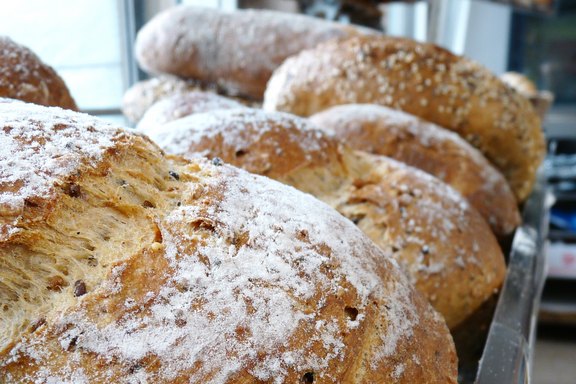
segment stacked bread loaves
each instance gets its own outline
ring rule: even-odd
[[[480,65],[431,44],[425,44],[406,39],[374,35],[354,37],[342,42],[328,42],[289,58],[274,73],[267,86],[264,103],[264,109],[290,112],[303,116],[308,116],[332,106],[343,104],[360,103],[380,104],[402,110],[454,131],[478,149],[503,173],[519,201],[523,201],[531,191],[537,171],[545,152],[545,143],[538,116],[528,101]]]
[[[309,193],[326,202],[355,223],[382,249],[393,254],[415,285],[444,317],[449,327],[454,328],[465,320],[498,290],[503,280],[505,269],[504,260],[497,242],[483,218],[456,192],[440,181],[424,173],[387,158],[354,151],[322,132],[314,129],[303,119],[285,113],[267,113],[260,110],[243,109],[239,110],[223,110],[189,116],[145,132],[167,152],[191,158],[202,155],[212,158],[220,158],[254,173],[265,175]]]
[[[448,331],[440,316],[413,290],[392,259],[372,244],[354,225],[314,198],[270,180],[215,162],[168,157],[148,139],[81,114],[22,103],[0,103],[0,184],[0,303],[0,382],[89,383],[105,382],[204,383],[270,382],[343,383],[397,382],[456,383],[456,356]]]
[[[500,239],[512,233],[520,221],[516,200],[508,184],[500,172],[493,167],[480,152],[456,134],[403,112],[374,104],[349,104],[330,108],[312,116],[309,120],[319,128],[331,133],[341,140],[354,148],[376,154],[388,156],[425,171],[439,178],[460,192],[482,215],[489,223],[493,231]]]
[[[77,111],[77,107],[65,83],[53,69],[41,61],[39,57],[29,49],[13,41],[9,38],[0,36],[0,97],[12,98],[48,106],[57,106]]]

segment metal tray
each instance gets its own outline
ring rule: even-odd
[[[496,306],[474,382],[478,384],[491,384],[500,383],[505,384],[530,383],[537,317],[541,296],[546,274],[545,250],[547,241],[549,214],[553,199],[551,192],[547,184],[544,172],[540,170],[534,190],[525,204],[523,210],[523,224],[516,230],[509,255],[507,274]]]

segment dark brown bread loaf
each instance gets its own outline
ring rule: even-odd
[[[288,57],[304,49],[313,47],[319,43],[327,40],[352,36],[367,32],[366,30],[301,15],[261,10],[241,10],[229,12],[186,6],[179,6],[167,10],[155,17],[139,31],[136,43],[136,58],[143,69],[152,73],[165,73],[187,78],[197,79],[205,83],[213,83],[226,90],[227,94],[244,96],[261,101],[268,80],[273,71]]]
[[[358,103],[378,104],[399,109],[446,128],[454,131],[482,152],[505,176],[518,200],[523,201],[532,189],[537,170],[545,155],[545,142],[539,118],[528,101],[483,67],[471,61],[432,44],[425,44],[406,39],[383,36],[364,36],[351,38],[343,42],[328,42],[288,59],[276,70],[267,87],[263,109],[289,112],[302,116],[308,116],[335,105]]]
[[[453,344],[443,320],[410,285],[393,261],[348,221],[316,199],[273,181],[228,166],[168,157],[146,138],[82,114],[18,103],[0,103],[0,299],[0,382],[5,383],[244,383],[264,382],[287,383],[309,382],[320,383],[456,383],[456,359]]]
[[[454,133],[401,111],[373,104],[350,104],[333,107],[312,116],[309,120],[319,128],[333,134],[338,138],[352,147],[371,153],[388,156],[436,176],[460,192],[482,215],[487,220],[495,234],[501,238],[511,234],[520,222],[520,216],[515,198],[503,175],[489,163],[480,152]]]
[[[59,75],[49,66],[42,62],[40,58],[29,49],[13,41],[7,37],[0,36],[0,97],[12,98],[47,106],[56,106],[77,111],[77,107],[66,85]]]
[[[289,114],[244,109],[240,110],[224,110],[192,115],[146,132],[168,153],[192,158],[202,155],[211,158],[218,158],[252,172],[265,175],[309,193],[332,206],[356,224],[382,249],[394,256],[415,285],[444,317],[450,328],[456,327],[498,291],[505,274],[504,258],[497,242],[485,220],[456,191],[432,176],[388,158],[353,150],[321,131],[315,129],[305,120]]]

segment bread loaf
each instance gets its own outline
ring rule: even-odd
[[[234,100],[216,94],[211,92],[191,91],[190,92],[180,93],[167,97],[153,104],[144,114],[137,125],[137,128],[142,131],[151,130],[155,127],[191,114],[205,112],[220,109],[244,108],[244,105]]]
[[[197,82],[184,80],[176,77],[164,75],[137,82],[130,87],[124,94],[122,101],[122,111],[125,117],[132,123],[137,123],[151,106],[164,98],[177,94],[192,91],[203,91],[207,87],[204,87]]]
[[[506,84],[525,96],[534,96],[538,94],[538,90],[535,84],[527,77],[517,72],[509,71],[511,72],[506,72],[500,75],[500,79]]]
[[[77,107],[65,83],[53,68],[42,62],[40,58],[29,49],[13,41],[9,37],[0,36],[0,97],[6,97],[48,106],[57,106],[77,111]]]
[[[506,72],[500,75],[500,79],[509,86],[513,88],[529,100],[541,119],[544,120],[545,117],[554,100],[554,95],[552,92],[545,90],[539,91],[535,83],[531,81],[528,77],[516,72],[510,71],[511,72]]]
[[[117,383],[196,383],[283,382],[346,383],[398,382],[457,383],[455,354],[448,331],[439,316],[410,286],[393,261],[336,212],[311,197],[270,180],[228,166],[167,157],[146,138],[83,115],[52,108],[0,103],[1,228],[0,235],[0,300],[2,307],[0,334],[0,382]]]
[[[461,193],[480,214],[487,220],[495,234],[501,238],[511,234],[520,222],[520,216],[515,198],[505,179],[484,157],[481,153],[454,133],[403,112],[385,107],[371,104],[351,104],[333,107],[312,116],[309,120],[319,128],[333,134],[339,139],[354,148],[376,154],[388,156],[422,170],[439,178]]]
[[[143,69],[151,73],[166,73],[216,84],[224,89],[228,94],[245,96],[257,100],[261,100],[268,80],[273,70],[281,64],[286,57],[330,39],[352,36],[366,32],[360,29],[301,15],[261,10],[241,10],[229,12],[186,6],[179,6],[167,10],[157,15],[139,31],[136,42],[136,58]]]
[[[302,116],[308,116],[329,107],[342,104],[363,103],[379,104],[399,109],[454,131],[478,149],[503,173],[519,201],[523,201],[531,191],[537,170],[545,154],[545,142],[538,117],[528,101],[484,68],[468,59],[453,54],[432,44],[425,44],[406,39],[382,36],[352,37],[344,42],[327,42],[316,48],[305,51],[287,60],[276,70],[267,87],[264,104],[264,109],[290,112]]]
[[[505,270],[503,255],[495,238],[485,221],[456,191],[429,175],[385,157],[352,150],[321,131],[313,129],[305,120],[292,115],[244,109],[246,110],[225,110],[193,115],[173,122],[146,133],[168,153],[191,158],[201,155],[222,160],[293,186],[326,202],[355,223],[382,249],[393,254],[415,285],[444,317],[450,329],[457,326],[497,291],[503,281]]]

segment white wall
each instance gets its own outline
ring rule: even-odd
[[[508,59],[509,37],[512,11],[509,6],[482,1],[472,1],[470,11],[469,20],[463,54],[479,62],[498,75],[506,71]]]

